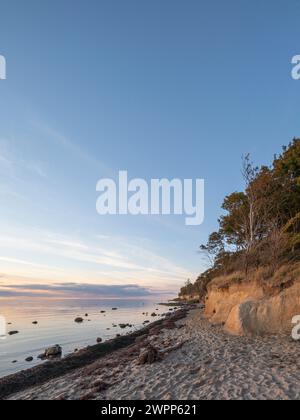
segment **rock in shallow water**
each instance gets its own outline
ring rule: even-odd
[[[128,327],[128,328],[132,328],[133,325],[128,323],[123,323],[119,324],[119,327],[122,329],[124,329]]]
[[[43,354],[41,354],[37,357],[42,360],[47,359],[49,359],[61,357],[62,353],[62,348],[57,343],[56,345],[46,349]]]
[[[83,318],[79,317],[77,317],[77,319],[76,317],[74,321],[77,323],[82,323],[83,322]]]
[[[45,353],[46,357],[60,356],[62,353],[62,348],[57,343],[56,345],[45,350]]]
[[[8,332],[8,335],[11,336],[19,333],[19,331],[12,331]]]

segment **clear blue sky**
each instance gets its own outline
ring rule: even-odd
[[[0,20],[0,53],[7,59],[7,80],[0,82],[0,270],[2,284],[21,282],[62,282],[69,281],[110,284],[135,284],[163,289],[176,289],[189,277],[195,277],[204,267],[196,249],[216,227],[222,200],[226,194],[243,187],[240,172],[241,155],[250,152],[257,163],[268,164],[275,153],[295,136],[300,136],[299,100],[300,83],[291,78],[291,57],[300,53],[300,1],[192,0],[126,0],[58,0],[2,0]],[[186,227],[181,217],[99,217],[95,209],[97,180],[125,169],[130,177],[155,178],[204,178],[206,182],[206,222],[200,227]]]

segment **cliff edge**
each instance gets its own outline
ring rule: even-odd
[[[290,332],[292,328],[292,318],[300,314],[300,264],[293,267],[282,267],[272,278],[265,282],[263,276],[263,272],[259,271],[248,277],[248,279],[243,279],[237,275],[236,276],[220,277],[215,279],[208,285],[205,306],[205,313],[210,322],[217,324],[222,324],[227,332],[236,335],[256,335],[273,334]]]

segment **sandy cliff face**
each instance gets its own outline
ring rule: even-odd
[[[289,287],[270,294],[256,281],[240,282],[232,282],[232,284],[222,284],[218,279],[209,285],[205,313],[211,322],[217,324],[223,324],[226,331],[232,334],[239,335],[257,335],[270,334],[282,332],[291,332],[293,316],[300,315],[300,279],[296,281]]]

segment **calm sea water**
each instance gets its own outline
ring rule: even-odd
[[[57,344],[62,346],[64,356],[71,353],[76,349],[80,349],[90,345],[96,344],[96,338],[101,337],[104,341],[114,337],[118,334],[124,334],[141,328],[145,320],[152,322],[158,318],[152,318],[151,313],[155,312],[160,316],[164,313],[168,312],[169,308],[159,305],[158,302],[165,301],[167,297],[161,298],[156,296],[155,300],[150,300],[95,299],[91,300],[73,299],[54,300],[21,298],[15,299],[0,298],[0,315],[7,325],[7,332],[16,330],[20,333],[0,339],[0,377],[43,363],[36,358],[48,347]],[[133,324],[132,328],[121,329],[118,324],[123,323]],[[78,316],[84,318],[84,323],[76,324],[73,320]],[[34,357],[33,361],[29,363],[24,360],[28,357]],[[111,310],[118,307],[116,311]],[[99,313],[106,310],[104,314]],[[35,320],[38,324],[34,325]],[[16,360],[16,363],[11,363]]]

